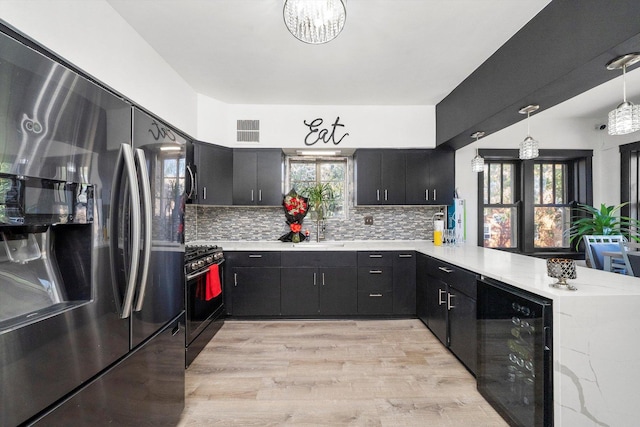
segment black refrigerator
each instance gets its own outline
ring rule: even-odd
[[[0,27],[0,231],[0,425],[176,425],[184,405],[184,247],[185,139],[167,126],[60,61],[8,27]]]

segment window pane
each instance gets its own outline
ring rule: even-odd
[[[555,167],[555,204],[561,204],[565,203],[566,197],[565,191],[566,165],[562,164],[556,164]]]
[[[554,191],[553,182],[554,171],[553,169],[554,164],[542,164],[542,204],[554,204],[553,189]]]
[[[178,171],[177,163],[177,159],[165,159],[164,162],[164,176],[167,177],[177,177]]]
[[[290,166],[291,168],[290,176],[292,181],[310,181],[315,182],[316,176],[316,167],[315,163],[299,162],[291,162]]]
[[[490,165],[485,165],[485,167],[483,173],[483,204],[488,204],[489,202],[489,173]]]
[[[501,164],[497,163],[493,163],[489,165],[489,196],[490,204],[498,204],[502,203],[502,190],[501,169]]]
[[[533,200],[535,204],[540,204],[541,202],[541,187],[540,189],[541,173],[542,165],[538,164],[534,164],[534,180],[533,184],[534,190],[534,196]]]
[[[503,170],[502,176],[503,184],[502,182],[503,194],[503,198],[502,203],[506,204],[510,204],[514,203],[514,183],[513,174],[514,168],[512,164],[502,164]]]
[[[321,182],[344,182],[345,178],[346,170],[346,163],[342,162],[338,163],[325,163],[320,164],[321,174]]]
[[[502,208],[484,208],[484,247],[501,248],[513,248],[517,246],[516,230],[517,218],[517,211],[515,207],[506,207]]]
[[[569,238],[565,230],[569,227],[570,217],[570,208],[566,207],[534,207],[534,214],[535,231],[534,242],[534,246],[538,248],[565,248],[569,247]]]

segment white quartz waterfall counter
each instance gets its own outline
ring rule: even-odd
[[[554,405],[555,426],[637,426],[640,413],[637,388],[640,384],[640,279],[578,266],[577,279],[568,281],[579,289],[573,292],[548,286],[556,280],[546,276],[546,260],[495,250],[482,248],[469,244],[454,247],[442,246],[437,247],[426,241],[346,241],[296,244],[277,242],[205,242],[220,245],[227,251],[254,251],[326,250],[337,251],[380,250],[391,251],[414,250],[547,298],[553,301]]]

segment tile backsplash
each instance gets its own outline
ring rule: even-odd
[[[289,231],[282,207],[256,207],[187,205],[185,223],[186,241],[202,240],[217,241],[274,241]],[[330,219],[326,221],[325,240],[431,240],[433,228],[432,216],[446,207],[440,206],[367,206],[350,208],[346,219]],[[313,241],[316,231],[316,223],[308,218],[302,223],[302,231],[308,229]],[[364,220],[365,216],[373,216],[373,225],[365,225]]]

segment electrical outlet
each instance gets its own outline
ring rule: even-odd
[[[365,216],[364,219],[364,224],[367,225],[373,225],[373,216]]]

